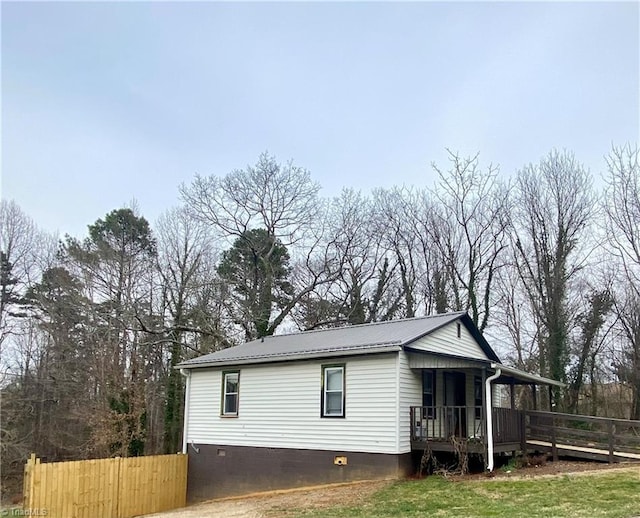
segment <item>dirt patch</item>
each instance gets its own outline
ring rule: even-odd
[[[393,482],[391,481],[372,481],[333,487],[328,487],[305,491],[300,491],[264,498],[259,504],[264,517],[282,517],[293,516],[290,510],[303,508],[308,509],[314,509],[335,506],[335,505],[356,506],[363,504],[373,494]]]
[[[381,481],[369,481],[346,484],[278,491],[247,496],[215,500],[164,513],[147,515],[147,518],[269,518],[295,516],[291,509],[312,509],[328,507],[336,505],[358,505],[363,503],[373,494],[391,483],[390,479]]]
[[[640,463],[636,462],[628,462],[612,464],[608,464],[603,462],[573,461],[560,460],[555,462],[547,462],[543,464],[523,466],[512,468],[505,466],[496,469],[491,473],[472,473],[465,475],[452,475],[449,479],[462,481],[467,480],[520,480],[543,477],[556,477],[562,475],[576,475],[581,474],[588,475],[596,472],[607,471],[631,470],[640,474]]]
[[[582,473],[587,474],[598,472],[620,470],[629,470],[640,471],[640,463],[617,463],[613,464],[583,461],[565,461],[562,460],[554,462],[549,461],[541,465],[531,465],[514,468],[510,468],[506,466],[497,469],[490,473],[470,474],[462,476],[451,477],[457,480],[470,480],[477,479],[481,480],[492,479],[500,480],[505,478],[510,479],[523,479],[536,477],[545,477],[563,475],[570,475]]]
[[[387,486],[394,481],[372,481],[279,491],[211,501],[164,513],[148,515],[148,518],[259,518],[293,517],[296,513],[291,510],[324,508],[336,505],[357,506],[367,501],[371,495]],[[610,464],[592,462],[558,461],[536,466],[529,466],[512,469],[498,468],[491,475],[487,473],[450,476],[450,480],[488,480],[521,479],[592,473],[623,470],[630,470],[640,473],[640,463]]]

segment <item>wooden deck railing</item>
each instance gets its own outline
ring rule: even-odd
[[[481,407],[454,406],[435,406],[431,407],[411,407],[412,440],[416,441],[437,440],[446,440],[453,436],[459,438],[480,438],[482,434],[481,420],[476,420],[476,407],[481,417]]]
[[[539,411],[525,411],[525,432],[527,441],[541,441],[550,444],[553,457],[558,458],[558,444],[583,449],[583,455],[592,450],[603,450],[608,453],[609,461],[613,462],[617,452],[640,455],[640,421],[618,419]],[[602,456],[594,452],[594,457]]]
[[[452,437],[479,440],[483,438],[485,428],[483,410],[480,406],[435,406],[433,407],[411,407],[412,441],[448,440]],[[523,416],[521,411],[507,408],[492,408],[494,443],[521,443],[523,439]]]
[[[493,423],[493,428],[494,444],[507,443],[518,443],[523,444],[524,440],[524,421],[522,411],[509,408],[504,408],[498,407],[492,409]]]

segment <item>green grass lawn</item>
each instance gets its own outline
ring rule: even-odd
[[[333,507],[309,510],[301,509],[289,510],[287,516],[314,518],[329,517],[372,517],[478,517],[482,516],[535,518],[540,517],[625,517],[640,516],[640,476],[639,472],[624,472],[573,476],[567,475],[550,478],[519,480],[498,479],[455,481],[433,476],[421,480],[397,482],[376,493],[365,503],[359,506]]]

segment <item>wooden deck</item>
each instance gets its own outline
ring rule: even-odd
[[[494,408],[492,414],[495,453],[517,451],[525,453],[535,451],[552,453],[554,460],[560,456],[612,462],[640,461],[640,421],[606,418],[551,412],[525,411],[503,408]],[[428,447],[435,451],[454,451],[452,439],[465,440],[467,452],[484,454],[486,450],[484,432],[486,428],[483,413],[475,407],[411,407],[412,432],[411,439],[412,449],[420,450]]]
[[[429,448],[435,452],[454,452],[455,450],[453,443],[449,440],[442,439],[440,440],[430,439],[432,440],[412,441],[412,450],[422,450]],[[499,443],[494,446],[494,452],[497,453],[518,451],[522,451],[522,445],[518,442],[502,442],[504,443]],[[485,445],[483,442],[473,441],[468,441],[466,444],[466,449],[468,453],[483,454],[485,453]]]
[[[609,451],[606,449],[576,446],[564,444],[555,444],[558,456],[563,456],[588,459],[592,460],[609,461]],[[553,449],[553,443],[545,441],[531,440],[527,440],[527,445],[528,449],[534,449],[552,453]],[[615,461],[640,461],[640,453],[632,453],[613,450],[613,456]]]

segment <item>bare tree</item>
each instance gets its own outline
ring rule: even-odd
[[[0,392],[0,466],[3,489],[7,480],[21,475],[23,462],[28,452],[41,445],[48,434],[46,417],[51,415],[50,390],[44,390],[52,385],[50,378],[53,372],[47,362],[50,346],[47,335],[41,331],[36,319],[38,312],[30,294],[43,271],[53,262],[52,237],[38,229],[35,223],[14,201],[2,200],[0,204]]]
[[[630,288],[640,295],[640,166],[639,159],[640,151],[637,146],[626,145],[622,147],[614,147],[607,158],[608,172],[606,179],[606,185],[604,209],[606,216],[605,220],[609,249],[620,261],[624,271],[624,277],[629,284]]]
[[[192,353],[198,351],[203,339],[213,342],[213,348],[230,345],[219,318],[220,312],[213,307],[201,308],[199,293],[209,285],[217,282],[215,275],[216,252],[212,236],[205,225],[191,217],[183,207],[168,210],[161,215],[156,225],[157,239],[157,267],[161,280],[162,295],[159,299],[163,305],[156,313],[161,314],[163,325],[159,328],[152,322],[145,323],[147,330],[153,334],[157,340],[167,346],[168,358],[167,370],[161,380],[159,389],[165,393],[163,426],[165,452],[177,451],[181,442],[183,406],[183,377],[175,370],[175,366]]]
[[[302,239],[311,222],[317,215],[317,195],[320,189],[319,185],[313,182],[308,171],[294,165],[291,161],[283,165],[278,164],[274,157],[265,152],[261,154],[255,166],[248,166],[243,170],[235,170],[223,177],[213,176],[203,177],[198,175],[190,185],[181,185],[180,192],[185,205],[194,217],[210,224],[225,237],[239,238],[251,229],[262,228],[271,236],[288,246]]]
[[[527,371],[534,372],[539,369],[539,338],[542,327],[522,285],[518,270],[515,266],[515,262],[510,261],[498,274],[495,285],[496,296],[500,302],[494,313],[494,332],[499,333],[509,345],[505,353],[505,359],[517,367]]]
[[[18,332],[16,328],[19,322],[16,317],[25,316],[24,310],[20,305],[27,290],[37,279],[42,270],[43,258],[46,254],[47,236],[38,229],[34,221],[24,213],[17,203],[2,199],[0,203],[0,352],[6,338],[13,333]]]
[[[413,251],[415,247],[415,234],[412,230],[412,222],[406,217],[410,210],[408,206],[409,201],[403,189],[393,188],[388,190],[382,189],[373,190],[373,203],[376,214],[376,223],[375,230],[386,253],[387,261],[392,263],[391,271],[398,278],[395,282],[391,279],[392,290],[400,297],[395,310],[396,315],[406,318],[411,318],[415,316],[417,310],[416,293],[418,281],[417,267]]]
[[[371,198],[364,196],[361,192],[345,189],[332,202],[331,214],[333,243],[332,249],[342,267],[332,287],[332,303],[335,309],[335,322],[343,322],[357,324],[390,319],[399,312],[403,296],[402,289],[394,282],[398,264],[389,258],[390,250],[385,246],[389,228],[388,222],[380,223],[384,216]]]
[[[207,326],[202,318],[206,315],[199,315],[199,293],[209,284],[216,284],[215,266],[219,255],[215,241],[206,225],[192,217],[184,207],[169,209],[161,215],[156,225],[158,244],[157,268],[162,280],[164,306],[161,312],[168,311],[169,320],[162,329],[161,333],[179,337],[184,333],[195,333],[200,336],[205,336],[220,343],[210,345],[214,349],[228,345],[226,332],[216,327],[219,322],[212,322]],[[194,324],[198,319],[198,327]]]
[[[632,399],[631,414],[631,419],[640,419],[640,299],[637,295],[635,289],[628,287],[624,292],[620,293],[615,305],[615,311],[618,318],[617,326],[617,336],[621,343],[616,353],[614,366],[619,380],[625,385],[631,388]]]
[[[639,149],[628,144],[621,147],[614,147],[607,158],[608,171],[604,201],[605,225],[607,236],[606,247],[616,262],[617,269],[614,311],[617,317],[617,335],[621,344],[617,355],[616,368],[620,380],[632,389],[632,417],[640,420],[640,254],[640,178]]]
[[[407,226],[405,230],[409,236],[405,241],[412,244],[407,250],[409,261],[415,271],[415,294],[416,314],[444,313],[450,309],[452,296],[448,271],[443,257],[434,241],[433,227],[434,213],[438,203],[426,189],[419,190],[405,189],[403,193],[404,202],[400,206],[402,210],[400,214]]]
[[[516,219],[513,231],[517,270],[528,299],[540,328],[538,334],[539,359],[541,373],[559,380],[566,380],[569,357],[569,337],[571,313],[568,303],[570,284],[583,266],[584,257],[580,253],[580,246],[586,244],[586,234],[595,203],[589,174],[571,153],[553,151],[536,165],[529,165],[518,173],[516,196]],[[560,395],[556,393],[554,403],[560,403]]]
[[[336,275],[336,269],[331,267],[332,261],[328,256],[323,223],[322,204],[318,197],[319,186],[312,181],[308,171],[289,162],[284,166],[277,163],[274,157],[263,153],[255,167],[249,166],[244,170],[236,170],[221,178],[213,176],[206,178],[198,177],[188,186],[181,186],[181,196],[191,214],[202,222],[212,225],[212,230],[229,242],[230,247],[226,253],[239,257],[251,254],[255,255],[256,266],[253,272],[262,279],[253,284],[263,286],[248,297],[240,285],[229,286],[230,313],[238,325],[244,326],[247,339],[273,334],[301,300],[308,298],[316,287]],[[288,251],[290,267],[283,275],[292,275],[296,270],[296,279],[311,284],[290,284],[290,289],[285,300],[275,292],[285,279],[276,280],[273,274],[276,255],[282,256],[282,246]],[[229,260],[218,268],[232,266]],[[250,321],[260,325],[251,327],[245,325]],[[234,274],[229,270],[230,280]],[[318,269],[318,261],[323,266]],[[248,310],[251,318],[247,319]]]
[[[510,204],[509,189],[497,180],[497,167],[490,165],[485,172],[479,166],[478,156],[463,158],[449,150],[451,166],[446,172],[433,163],[433,167],[440,177],[433,194],[438,203],[430,212],[430,220],[426,230],[442,257],[452,290],[453,308],[457,310],[467,310],[480,330],[484,330],[489,322],[491,308],[495,302],[492,298],[492,288],[496,273],[503,264],[503,257],[508,245],[508,232]]]

